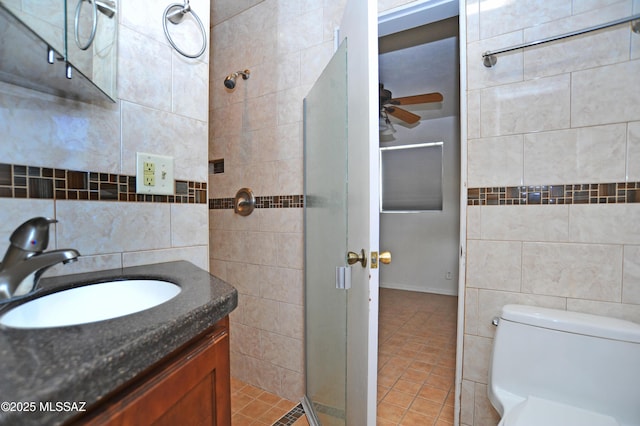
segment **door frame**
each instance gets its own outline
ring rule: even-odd
[[[378,37],[383,36],[418,26],[427,24],[458,15],[459,19],[459,53],[460,68],[459,72],[460,98],[459,118],[460,124],[460,204],[459,232],[460,244],[458,279],[458,292],[455,385],[454,414],[454,425],[459,425],[461,404],[464,321],[466,270],[467,190],[467,125],[467,85],[466,58],[467,54],[466,17],[465,0],[418,0],[409,4],[381,12],[378,16]]]
[[[368,1],[347,0],[340,26],[340,42],[347,38],[348,100],[348,204],[349,208],[347,242],[350,251],[364,250],[368,258],[379,251],[378,160],[378,84],[377,3]],[[347,399],[350,408],[347,412],[347,425],[376,425],[377,403],[378,304],[379,279],[378,270],[368,262],[365,267],[351,266],[352,276],[352,286],[348,293],[347,332],[352,343],[347,345]]]

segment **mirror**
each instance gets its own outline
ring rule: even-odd
[[[0,5],[4,6],[11,14],[17,18],[30,30],[62,56],[64,53],[64,16],[65,12],[64,5],[61,0],[38,0],[29,2],[25,2],[21,0],[0,0]],[[8,60],[3,57],[3,61]]]
[[[66,8],[67,12],[66,21],[67,53],[68,60],[78,72],[91,81],[111,99],[115,101],[116,85],[116,69],[117,27],[116,2],[112,0],[66,0]]]
[[[0,80],[13,84],[66,98],[84,101],[116,101],[117,24],[116,3],[112,0],[77,0],[83,5],[79,8],[75,0],[0,0]],[[74,30],[77,26],[80,41],[82,49],[76,45]],[[94,8],[97,19],[93,25]],[[94,32],[91,42],[86,38]],[[76,26],[76,9],[78,17]]]

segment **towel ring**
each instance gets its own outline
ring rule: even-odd
[[[90,47],[94,40],[96,35],[98,16],[98,9],[96,1],[87,0],[92,6],[92,30],[87,43],[83,45],[80,40],[79,30],[80,22],[80,15],[83,4],[85,0],[79,0],[75,11],[74,26],[74,32],[75,42],[79,49],[86,50]]]
[[[168,6],[165,10],[163,16],[163,27],[165,35],[173,48],[185,57],[194,59],[200,57],[206,49],[206,31],[202,22],[198,16],[190,7],[189,0],[185,0],[184,4],[175,3]],[[167,21],[169,21],[173,24],[179,24],[187,13],[191,13],[193,17],[199,25],[202,35],[203,40],[202,47],[198,53],[192,54],[187,53],[180,49],[174,42],[169,33],[167,26]]]

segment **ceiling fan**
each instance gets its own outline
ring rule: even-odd
[[[410,96],[405,97],[393,98],[391,91],[385,89],[383,84],[379,82],[379,94],[380,116],[385,119],[385,123],[390,124],[388,115],[390,115],[409,124],[415,124],[420,120],[420,116],[398,107],[398,105],[412,105],[428,103],[442,102],[443,98],[442,94],[437,92]]]

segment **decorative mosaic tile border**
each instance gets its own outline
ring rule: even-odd
[[[294,424],[297,420],[305,414],[302,406],[303,405],[299,404],[293,408],[286,414],[274,423],[272,426],[290,426]]]
[[[185,203],[207,203],[207,183],[175,180],[175,195],[153,195],[136,193],[136,176],[84,171],[78,171],[62,169],[0,163],[0,198],[75,200],[136,202]]]
[[[280,195],[278,196],[256,196],[256,208],[303,208],[305,203],[305,199],[304,195]],[[215,199],[209,199],[209,209],[215,210],[222,209],[234,209],[234,198],[217,198]]]
[[[574,184],[558,185],[499,187],[471,188],[467,190],[468,205],[529,205],[582,204],[640,203],[640,182],[624,182],[619,183]]]

